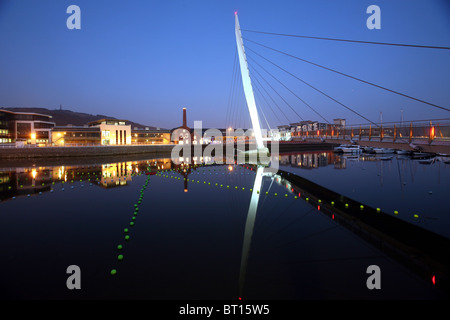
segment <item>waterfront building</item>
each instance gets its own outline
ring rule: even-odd
[[[52,133],[52,139],[53,145],[58,146],[78,146],[101,145],[101,132],[99,127],[90,127],[86,126],[58,126],[53,128]]]
[[[278,132],[279,141],[280,140],[291,140],[291,127],[288,125],[279,125],[281,126],[277,126]]]
[[[51,143],[51,132],[55,124],[52,120],[52,116],[43,114],[24,112],[14,112],[2,109],[0,112],[0,144],[15,143],[16,145],[29,144],[39,145]]]
[[[291,135],[294,136],[302,136],[306,135],[309,136],[318,135],[326,133],[329,124],[316,121],[306,120],[307,121],[303,121],[296,123],[294,123],[290,124],[291,128]]]
[[[169,130],[159,128],[155,129],[146,128],[144,129],[135,128],[131,130],[131,143],[139,145],[146,144],[171,144],[171,131]]]
[[[192,133],[191,129],[187,126],[187,121],[186,108],[183,108],[183,121],[181,126],[179,127],[174,128],[170,131],[171,137],[171,141],[176,144],[190,144],[193,140]]]
[[[127,120],[109,119],[99,119],[88,124],[89,127],[99,128],[101,135],[101,145],[131,145],[131,126]]]

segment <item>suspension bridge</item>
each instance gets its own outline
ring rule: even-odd
[[[249,127],[253,129],[254,142],[259,150],[264,150],[263,141],[271,142],[275,141],[308,144],[326,143],[339,144],[351,143],[365,146],[386,147],[407,150],[420,150],[437,153],[450,154],[450,109],[445,105],[431,101],[371,80],[369,76],[365,78],[299,56],[297,50],[288,50],[277,48],[270,44],[272,38],[286,38],[294,41],[311,40],[329,43],[337,42],[343,45],[363,46],[402,50],[430,50],[442,55],[450,53],[448,46],[417,45],[411,44],[367,41],[291,34],[241,29],[237,13],[235,11],[235,22],[236,48],[226,116],[226,128],[242,128]],[[331,73],[341,86],[353,83],[370,88],[370,92],[392,97],[394,103],[401,101],[400,107],[381,105],[380,110],[399,108],[401,112],[401,121],[383,122],[381,110],[379,119],[373,119],[373,105],[382,102],[360,102],[356,105],[346,102],[359,100],[334,90],[326,90],[304,77],[301,73],[312,75],[311,70],[319,70],[322,74]],[[437,118],[413,120],[403,120],[403,112],[425,109],[427,114],[439,114]],[[353,124],[346,123],[347,116],[358,120]],[[385,74],[387,83],[391,76],[389,72]],[[310,67],[306,73],[304,65]],[[251,36],[260,36],[256,40]],[[326,83],[332,83],[327,78]],[[304,42],[301,47],[305,48]]]

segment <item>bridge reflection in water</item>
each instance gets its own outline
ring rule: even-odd
[[[426,281],[436,284],[436,278],[440,279],[439,287],[450,294],[450,243],[449,239],[396,218],[383,212],[378,208],[373,208],[362,203],[346,197],[284,170],[264,172],[264,168],[260,166],[253,166],[256,171],[254,186],[247,217],[242,254],[240,278],[240,296],[244,295],[245,277],[247,265],[262,183],[263,176],[268,177],[285,188],[287,193],[295,194],[295,198],[302,199],[322,213],[346,228],[417,274]],[[345,168],[345,158],[331,153],[311,153],[284,155],[280,157],[280,162],[284,164],[293,164],[309,169],[332,164],[338,164],[337,168]]]

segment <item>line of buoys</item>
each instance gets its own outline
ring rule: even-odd
[[[139,211],[139,205],[140,203],[141,205],[144,194],[144,192],[146,189],[149,181],[150,175],[148,175],[146,181],[142,187],[140,191],[140,195],[136,204],[133,205],[134,209],[133,213],[132,220],[129,224],[131,227],[135,225],[135,221]],[[124,235],[125,242],[126,240],[127,242],[130,238],[129,231],[131,231],[127,228],[124,228],[125,237]],[[119,260],[117,261],[122,261],[124,257],[123,254],[119,254],[117,258]],[[112,269],[110,272],[111,275],[116,275],[117,273],[117,269]],[[120,244],[117,246],[117,250],[122,250],[124,245]],[[140,176],[143,173],[139,173]]]

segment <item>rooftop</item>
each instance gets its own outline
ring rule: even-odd
[[[99,119],[88,123],[89,126],[94,126],[99,125],[105,122],[106,124],[115,125],[128,125],[129,123],[129,121],[128,120],[124,120],[111,118],[105,118],[103,119]]]

